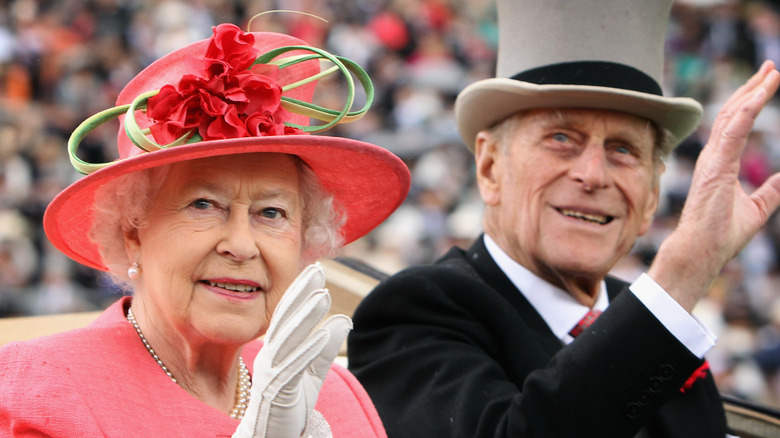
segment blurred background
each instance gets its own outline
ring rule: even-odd
[[[267,14],[252,21],[252,30],[282,31],[360,63],[371,74],[377,93],[373,110],[360,122],[340,127],[332,134],[350,136],[386,147],[404,160],[412,171],[412,192],[399,210],[368,236],[347,246],[340,255],[358,258],[389,274],[411,264],[429,263],[453,244],[468,245],[481,231],[481,205],[473,183],[472,157],[456,133],[451,107],[458,91],[471,82],[493,76],[497,36],[494,1],[490,0],[119,0],[0,0],[0,317],[48,314],[103,309],[121,293],[104,276],[67,259],[49,245],[40,225],[46,205],[58,192],[79,177],[68,162],[66,143],[70,132],[88,116],[112,106],[120,89],[140,70],[160,56],[189,43],[210,37],[212,25],[231,21],[246,30],[249,18],[260,12],[279,9],[306,11],[324,18],[326,22],[298,14]],[[614,274],[632,282],[648,265],[663,238],[672,230],[687,193],[693,166],[716,112],[726,97],[768,58],[780,66],[780,2],[764,0],[676,0],[668,33],[665,94],[697,98],[706,108],[701,129],[677,149],[662,180],[662,206],[650,232],[639,241],[632,253],[615,268]],[[724,271],[695,312],[720,338],[708,357],[721,392],[780,408],[780,218],[777,214]],[[759,117],[743,159],[741,179],[748,191],[780,169],[780,116],[777,98]],[[116,125],[98,128],[82,144],[79,155],[87,161],[100,162],[115,158]],[[340,94],[317,96],[333,108],[343,105]]]

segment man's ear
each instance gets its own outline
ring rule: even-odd
[[[479,190],[484,203],[489,206],[498,204],[500,199],[501,169],[502,164],[505,160],[499,159],[498,154],[502,153],[501,145],[498,142],[488,131],[480,131],[476,137],[474,153],[476,169],[476,179]]]
[[[665,170],[665,164],[660,163],[656,165],[655,174],[650,196],[648,197],[643,214],[643,217],[638,234],[640,236],[644,235],[649,229],[659,206],[660,186],[660,179]]]

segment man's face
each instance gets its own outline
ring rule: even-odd
[[[477,138],[476,160],[478,184],[487,208],[485,219],[485,231],[516,261],[552,283],[593,296],[601,279],[632,247],[636,238],[648,230],[658,202],[657,172],[663,171],[662,164],[654,165],[653,154],[655,133],[647,121],[636,116],[610,111],[573,109],[532,110],[507,123],[516,123],[516,129],[505,130],[503,147],[495,136],[483,131]]]

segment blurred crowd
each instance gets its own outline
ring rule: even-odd
[[[493,76],[497,38],[493,0],[17,0],[0,2],[0,316],[35,315],[101,309],[122,293],[105,277],[62,256],[46,241],[41,224],[45,206],[58,192],[79,177],[69,164],[66,145],[70,132],[88,116],[112,106],[120,89],[140,70],[160,56],[193,41],[210,37],[212,25],[228,21],[246,29],[250,18],[266,10],[298,10],[317,15],[326,21],[301,14],[277,13],[262,15],[251,21],[251,30],[282,31],[355,61],[368,69],[377,93],[373,109],[362,121],[338,127],[335,133],[381,144],[402,158],[411,169],[413,185],[407,201],[387,221],[369,235],[345,247],[341,256],[358,258],[389,274],[411,264],[429,263],[453,244],[466,245],[479,235],[482,211],[472,178],[471,155],[459,139],[451,112],[457,92],[472,81]],[[780,65],[780,0],[676,0],[668,35],[665,93],[696,98],[706,107],[702,128],[674,152],[662,181],[662,204],[652,228],[613,273],[630,281],[648,266],[661,240],[671,231],[685,199],[695,159],[707,140],[710,124],[725,98],[767,58]],[[720,339],[708,358],[722,392],[780,407],[780,214],[725,269],[695,313]],[[780,169],[780,114],[775,100],[759,117],[742,162],[742,180],[748,191]],[[88,162],[101,162],[115,158],[116,125],[107,125],[94,131],[82,144],[79,155]],[[341,107],[339,91],[317,97],[333,107]]]

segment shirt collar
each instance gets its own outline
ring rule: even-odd
[[[570,294],[537,276],[529,270],[515,261],[502,250],[489,235],[484,234],[485,245],[489,254],[500,268],[540,315],[554,334],[563,342],[569,344],[573,339],[568,333],[591,309],[575,300]],[[602,280],[597,298],[592,309],[604,311],[608,305],[608,298],[606,290],[606,283]]]

